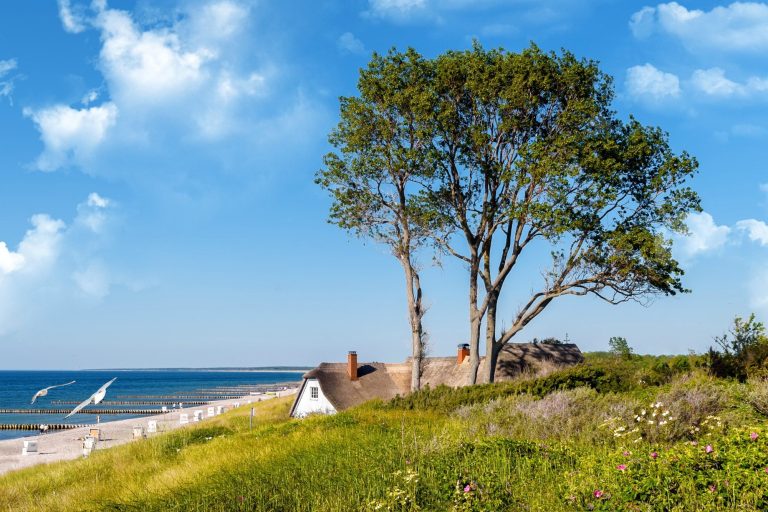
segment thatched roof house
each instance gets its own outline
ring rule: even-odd
[[[387,400],[410,392],[411,370],[411,358],[402,363],[357,363],[357,353],[349,352],[347,363],[323,363],[304,375],[304,380],[291,410],[291,416],[301,417],[314,413],[334,413],[373,399]],[[524,373],[546,373],[552,369],[577,364],[584,359],[576,344],[507,344],[500,353],[497,362],[495,376],[497,382],[507,381]],[[440,385],[455,387],[468,385],[470,381],[470,369],[468,345],[460,345],[456,357],[431,357],[426,359],[422,376],[422,385],[433,387]],[[486,359],[482,357],[478,375],[485,375]]]

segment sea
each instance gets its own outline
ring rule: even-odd
[[[219,388],[276,384],[300,381],[304,371],[273,371],[159,370],[86,370],[82,371],[0,371],[0,410],[57,409],[73,409],[75,404],[57,404],[53,401],[82,402],[112,378],[118,379],[108,388],[104,401],[142,401],[135,395],[152,396],[179,396],[184,394],[193,395],[197,392]],[[24,414],[0,412],[0,424],[96,424],[95,414],[77,414],[65,420],[63,413]],[[160,409],[162,405],[132,405],[128,406],[106,405],[102,403],[87,408],[112,409]],[[13,430],[0,430],[0,440],[35,435],[35,431]],[[30,405],[32,397],[39,389],[68,382],[77,381],[69,386],[51,389],[46,396],[37,399],[34,405]],[[138,417],[131,414],[111,414],[98,416],[101,422]]]

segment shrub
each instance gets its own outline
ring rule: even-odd
[[[750,390],[747,395],[747,401],[755,411],[764,416],[768,416],[768,381],[760,379],[761,380],[754,380],[750,381]]]
[[[610,352],[624,359],[631,359],[633,354],[633,350],[629,345],[626,338],[620,337],[610,337],[609,342]]]
[[[451,412],[464,405],[487,402],[504,397],[527,394],[537,397],[542,397],[554,391],[588,387],[600,392],[619,391],[627,387],[620,376],[601,368],[584,365],[566,369],[543,377],[507,382],[452,388],[443,385],[432,388],[427,387],[403,397],[397,397],[384,407],[412,410],[434,410],[442,412]]]
[[[757,321],[752,313],[746,320],[736,316],[733,325],[729,332],[714,339],[721,349],[719,351],[711,347],[707,355],[709,371],[712,375],[724,378],[735,378],[743,382],[749,377],[763,377],[768,376],[768,337],[763,323]]]

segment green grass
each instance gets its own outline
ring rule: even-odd
[[[473,510],[766,510],[768,504],[768,432],[764,417],[750,404],[768,401],[768,387],[763,383],[740,383],[709,378],[691,364],[692,374],[668,363],[675,358],[636,358],[628,362],[597,354],[581,366],[541,378],[522,379],[518,382],[453,390],[438,388],[385,404],[374,402],[334,416],[292,420],[287,418],[291,398],[258,403],[255,427],[249,432],[247,410],[234,411],[192,427],[109,450],[96,451],[90,458],[31,468],[0,477],[0,510],[79,511],[83,510],[188,511],[244,510],[253,511]],[[635,416],[659,400],[675,419],[662,426],[643,423],[638,432],[628,434],[637,424]],[[706,454],[705,445],[711,444],[714,452]],[[659,368],[662,361],[672,370]]]

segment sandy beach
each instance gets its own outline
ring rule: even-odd
[[[0,441],[0,474],[36,465],[74,459],[83,457],[83,440],[89,433],[89,427],[74,429]],[[208,407],[224,406],[231,411],[238,402],[241,408],[256,402],[297,393],[297,388],[289,389],[276,393],[267,393],[255,395],[246,395],[241,398],[216,401],[204,406],[192,406],[169,411],[168,413],[99,423],[101,441],[97,443],[96,450],[106,449],[133,441],[133,429],[137,426],[143,427],[146,433],[149,420],[157,421],[157,433],[146,436],[160,435],[161,433],[196,424],[193,420],[194,412],[198,410],[203,411],[203,424],[206,420]],[[23,441],[38,441],[38,452],[22,456]],[[189,424],[180,424],[180,414],[188,414]]]

